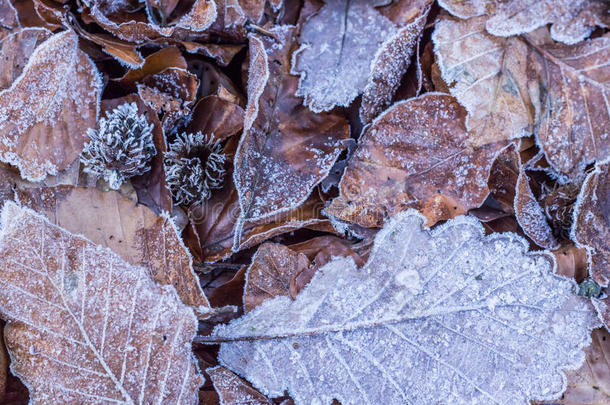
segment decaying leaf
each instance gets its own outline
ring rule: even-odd
[[[250,60],[248,86],[248,103],[245,113],[244,128],[234,161],[233,179],[239,196],[240,216],[236,224],[234,250],[239,248],[244,223],[249,220],[253,221],[293,209],[304,203],[314,187],[326,177],[344,147],[343,140],[349,138],[349,128],[344,117],[336,113],[314,114],[301,104],[300,99],[294,96],[298,78],[289,75],[290,55],[294,26],[279,26],[270,31],[274,37],[250,35]]]
[[[286,296],[268,300],[246,315],[226,325],[217,326],[211,336],[199,339],[204,342],[222,342],[219,357],[221,364],[247,379],[264,394],[271,397],[283,395],[286,389],[296,404],[331,404],[334,397],[344,405],[368,403],[401,404],[409,403],[524,404],[528,399],[555,399],[565,388],[562,369],[577,369],[585,359],[581,348],[589,343],[591,330],[599,325],[591,304],[576,294],[574,281],[552,274],[554,260],[546,253],[527,253],[527,242],[513,234],[485,236],[482,226],[473,218],[461,217],[431,231],[421,229],[425,218],[411,210],[395,215],[377,235],[369,261],[359,270],[351,259],[336,259],[320,269],[294,302]]]
[[[610,176],[609,172],[610,161],[596,165],[595,170],[588,175],[583,185],[574,209],[574,219],[571,236],[578,246],[586,249],[589,257],[589,271],[592,278],[601,285],[608,286],[610,281]]]
[[[90,403],[162,403],[193,404],[202,381],[191,351],[191,343],[197,327],[196,319],[191,309],[182,303],[171,286],[160,287],[149,278],[144,268],[129,265],[114,253],[53,225],[32,211],[8,202],[2,210],[2,234],[0,240],[1,271],[0,308],[3,318],[10,320],[4,335],[12,358],[12,369],[30,389],[31,404],[50,403],[75,404]]]
[[[471,208],[478,207],[485,199],[488,193],[487,181],[490,168],[497,153],[505,146],[502,142],[475,148],[468,145],[468,135],[464,126],[465,111],[452,96],[440,93],[428,93],[420,97],[396,103],[377,118],[360,138],[358,148],[351,158],[340,184],[340,196],[334,200],[325,212],[343,221],[350,221],[364,227],[380,227],[386,218],[409,207],[416,208],[425,214],[430,224],[462,214]]]
[[[15,165],[20,171],[22,177],[31,181],[43,180],[47,174],[56,174],[74,161],[82,151],[87,128],[95,126],[99,108],[99,98],[101,90],[101,81],[96,68],[83,51],[78,49],[78,38],[72,31],[65,31],[53,35],[50,31],[34,28],[25,28],[5,37],[0,43],[0,57],[4,61],[11,59],[12,63],[3,63],[2,82],[0,94],[0,160]]]
[[[535,131],[548,161],[557,171],[569,175],[580,173],[584,165],[596,159],[604,159],[610,152],[610,137],[608,133],[609,113],[606,102],[610,97],[607,61],[610,57],[610,36],[606,35],[572,46],[554,43],[549,40],[546,27],[520,37],[498,38],[485,32],[485,17],[477,17],[466,20],[458,20],[445,15],[437,24],[433,37],[438,63],[444,80],[450,87],[450,91],[468,111],[466,125],[473,143],[479,145],[494,141],[531,135]]]
[[[237,375],[229,370],[221,366],[215,367],[206,369],[206,371],[210,377],[219,396],[221,405],[271,405],[272,403],[263,395],[252,387]]]
[[[54,224],[72,233],[82,235],[94,243],[110,249],[128,263],[146,268],[150,273],[153,280],[163,285],[173,285],[184,303],[195,308],[208,306],[207,300],[193,271],[191,258],[172,219],[166,213],[159,216],[145,206],[134,202],[114,191],[103,192],[93,188],[77,188],[60,186],[51,188],[18,190],[16,197],[25,205],[43,214]]]
[[[489,18],[486,24],[487,31],[494,35],[506,37],[530,32],[546,24],[552,24],[551,35],[554,40],[569,44],[575,44],[585,39],[597,26],[606,27],[610,26],[610,16],[608,12],[608,4],[603,0],[468,0],[439,0],[439,4],[455,16],[463,18],[485,15]]]

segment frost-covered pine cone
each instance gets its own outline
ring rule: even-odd
[[[153,125],[149,123],[144,115],[138,113],[137,103],[124,103],[115,108],[106,118],[101,118],[98,123],[98,129],[89,129],[87,133],[89,141],[85,146],[80,159],[85,166],[84,171],[105,179],[112,189],[118,189],[127,178],[142,174],[150,170],[149,161],[157,153],[154,145],[152,131]]]
[[[176,140],[169,145],[169,150],[165,155],[165,168],[166,180],[173,197],[175,203],[179,205],[189,205],[202,202],[211,197],[211,190],[221,188],[225,173],[224,165],[226,157],[222,152],[222,148],[219,141],[213,142],[213,136],[203,134],[199,132],[194,134],[188,133],[182,133],[177,136]]]

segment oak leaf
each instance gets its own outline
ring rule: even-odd
[[[290,49],[292,45],[294,26],[278,26],[269,31],[274,37],[267,36],[249,35],[250,61],[248,76],[248,103],[245,113],[244,128],[234,160],[233,180],[239,197],[240,213],[235,230],[233,249],[238,250],[245,221],[255,221],[294,209],[306,201],[315,186],[325,178],[344,147],[343,140],[349,138],[349,128],[344,117],[336,113],[315,114],[302,105],[300,99],[294,96],[298,79],[288,73]]]
[[[589,343],[591,330],[599,325],[590,301],[576,294],[574,281],[553,274],[553,257],[545,253],[527,253],[527,242],[513,234],[485,236],[482,226],[473,218],[461,217],[431,231],[420,229],[425,218],[411,210],[395,215],[377,235],[371,256],[364,268],[358,269],[350,258],[336,259],[320,269],[294,301],[287,297],[277,297],[266,301],[246,315],[226,325],[218,325],[210,336],[197,339],[203,343],[221,343],[219,358],[224,366],[244,377],[268,397],[282,396],[286,390],[296,404],[330,404],[335,397],[344,405],[368,403],[401,404],[410,403],[525,404],[528,399],[554,399],[565,389],[563,369],[577,369],[585,359],[581,348]]]
[[[396,103],[376,119],[361,136],[358,148],[350,160],[340,184],[340,194],[324,212],[340,220],[352,222],[364,227],[380,227],[386,218],[409,207],[416,208],[425,214],[430,224],[465,213],[469,209],[479,206],[485,199],[488,193],[487,181],[491,165],[504,144],[498,143],[475,148],[468,145],[468,135],[464,126],[465,111],[452,96],[439,93],[429,93],[419,97]]]
[[[596,26],[606,27],[610,26],[610,17],[608,13],[608,5],[598,0],[473,0],[439,0],[439,4],[453,15],[462,18],[467,18],[484,15],[488,17],[486,24],[487,31],[494,35],[505,37],[527,33],[547,24],[552,24],[551,35],[554,40],[569,44],[575,44],[589,36]]]
[[[499,140],[528,136],[535,132],[547,159],[554,169],[564,174],[574,175],[580,172],[585,164],[597,159],[604,159],[610,152],[610,137],[607,130],[610,117],[605,101],[610,97],[607,61],[610,57],[610,35],[602,36],[577,45],[569,46],[549,41],[547,28],[541,28],[531,33],[517,37],[499,38],[485,32],[485,17],[477,17],[460,21],[444,14],[438,22],[433,37],[439,67],[443,78],[450,87],[450,91],[468,111],[466,123],[472,142],[479,145]]]
[[[15,165],[20,171],[22,177],[31,181],[43,180],[48,174],[56,174],[77,159],[83,148],[87,128],[95,126],[98,113],[101,88],[101,79],[94,64],[78,47],[78,38],[72,31],[66,31],[54,34],[44,29],[26,28],[5,37],[0,43],[0,54],[4,67],[0,93],[0,160]]]
[[[202,381],[191,351],[191,343],[197,327],[196,319],[191,309],[182,303],[171,286],[160,287],[149,278],[144,268],[129,265],[114,253],[52,224],[32,211],[7,202],[2,210],[2,232],[0,240],[1,271],[0,312],[9,322],[4,333],[12,358],[12,371],[20,377],[30,389],[31,404],[52,403],[75,404],[108,402],[127,403],[163,403],[192,404]]]

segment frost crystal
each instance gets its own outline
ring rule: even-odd
[[[527,241],[511,233],[486,236],[483,227],[473,218],[460,217],[430,231],[421,229],[424,218],[413,210],[397,214],[378,234],[367,264],[358,270],[351,258],[336,259],[318,270],[308,286],[293,301],[287,297],[278,297],[266,301],[246,315],[226,325],[219,325],[205,342],[222,342],[219,354],[221,364],[247,379],[267,396],[282,396],[286,389],[297,405],[306,404],[329,405],[335,398],[343,404],[528,404],[530,399],[549,399],[557,397],[565,388],[563,369],[577,369],[584,359],[582,348],[589,343],[591,330],[600,325],[590,302],[576,294],[576,285],[572,280],[552,274],[553,260],[547,253],[527,253]]]
[[[169,146],[169,150],[165,155],[165,170],[167,183],[176,204],[181,205],[189,205],[200,202],[210,198],[212,189],[221,189],[225,173],[224,165],[226,157],[222,152],[222,147],[218,140],[213,143],[213,136],[205,135],[199,132],[195,134],[187,133],[180,133],[174,142]]]
[[[148,163],[156,153],[152,133],[153,125],[149,124],[145,116],[138,114],[138,106],[134,103],[124,103],[116,108],[105,118],[100,119],[98,129],[89,129],[87,133],[90,142],[85,145],[80,161],[85,165],[85,172],[91,173],[106,180],[112,189],[118,189],[127,178],[142,174],[151,169]]]

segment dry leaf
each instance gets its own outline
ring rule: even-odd
[[[43,29],[30,28],[20,30],[4,38],[0,44],[0,59],[12,61],[4,64],[5,68],[0,95],[0,131],[2,138],[0,145],[0,160],[14,165],[19,168],[22,177],[31,181],[43,180],[48,174],[56,174],[77,159],[83,148],[87,128],[95,126],[99,108],[101,81],[96,68],[86,55],[78,47],[78,38],[72,31],[65,31],[54,35]]]
[[[188,131],[192,133],[201,132],[205,134],[214,134],[214,138],[218,140],[224,140],[230,136],[236,134],[242,130],[244,121],[244,110],[239,105],[225,100],[215,95],[205,97],[201,98],[193,109],[192,116],[192,120],[189,124]]]
[[[334,200],[325,212],[343,221],[350,221],[364,227],[380,227],[386,218],[408,207],[415,207],[426,215],[430,224],[462,214],[471,208],[478,207],[485,199],[488,193],[487,181],[492,163],[504,144],[498,143],[477,148],[468,147],[468,136],[464,126],[465,111],[452,96],[439,93],[429,93],[422,96],[395,104],[378,117],[360,138],[358,148],[350,160],[340,184],[340,196]]]
[[[599,284],[608,287],[610,280],[610,177],[609,172],[610,162],[597,164],[594,170],[587,176],[577,200],[574,210],[574,219],[571,236],[578,246],[587,250],[589,261],[589,274]]]
[[[13,360],[11,367],[30,389],[31,404],[51,403],[74,404],[109,402],[126,403],[161,403],[192,404],[202,383],[191,350],[191,341],[198,325],[192,310],[181,302],[172,287],[160,287],[150,279],[143,268],[129,265],[114,253],[53,225],[32,211],[9,202],[3,207],[0,252],[2,259],[0,312],[9,322],[4,335]]]
[[[485,236],[482,226],[473,218],[459,217],[432,231],[420,229],[425,218],[411,210],[397,215],[378,233],[369,261],[358,270],[351,259],[336,259],[320,269],[294,302],[289,297],[277,297],[266,301],[249,313],[227,325],[218,325],[211,336],[197,339],[205,343],[221,342],[219,358],[223,365],[247,379],[267,397],[276,397],[288,392],[296,404],[329,404],[338,397],[343,405],[368,403],[399,404],[413,403],[506,404],[524,404],[529,399],[554,399],[565,389],[563,369],[577,369],[585,359],[581,349],[590,342],[590,332],[600,324],[589,301],[575,294],[575,282],[552,274],[553,258],[545,253],[527,253],[527,242],[513,234]]]
[[[266,300],[278,296],[291,296],[290,286],[291,280],[298,274],[308,268],[310,264],[309,260],[304,254],[296,252],[286,246],[268,242],[261,245],[254,256],[246,274],[246,283],[244,288],[243,299],[244,311],[246,314]]]
[[[480,0],[439,0],[440,5],[454,15],[461,18],[468,18],[487,14],[488,18],[486,25],[487,31],[494,35],[505,37],[527,33],[547,24],[552,24],[551,35],[554,40],[569,44],[576,44],[589,36],[596,26],[606,27],[610,26],[610,17],[608,13],[608,4],[601,0]]]
[[[214,387],[220,398],[220,405],[273,405],[266,397],[256,390],[249,384],[237,375],[229,370],[221,366],[205,369],[213,383]]]
[[[479,145],[494,141],[531,135],[536,127],[536,134],[547,159],[556,170],[567,175],[579,174],[585,164],[595,159],[605,158],[610,152],[610,137],[608,133],[609,113],[604,100],[609,99],[607,61],[610,57],[610,36],[604,36],[573,46],[549,43],[546,27],[524,36],[504,38],[495,37],[485,32],[485,17],[477,17],[462,21],[444,15],[437,24],[433,37],[438,62],[443,78],[450,86],[450,91],[468,111],[466,125],[473,143]]]
[[[578,283],[582,282],[587,277],[588,273],[587,253],[585,249],[581,249],[570,243],[571,244],[565,244],[558,249],[551,252],[555,256],[556,264],[556,273],[570,278],[574,278]]]
[[[279,26],[270,31],[275,37],[250,35],[250,63],[248,85],[248,103],[245,114],[244,129],[235,157],[233,178],[239,196],[240,216],[236,224],[234,250],[239,248],[244,223],[261,219],[294,209],[305,202],[315,186],[325,178],[344,147],[343,140],[349,138],[349,128],[345,119],[337,113],[314,114],[301,104],[300,100],[294,96],[297,79],[286,72],[290,65],[289,54],[294,28],[290,26]]]
[[[94,243],[110,249],[130,264],[145,267],[150,273],[152,279],[163,285],[173,285],[184,303],[195,308],[208,306],[207,300],[199,284],[199,280],[193,270],[190,256],[172,219],[166,214],[158,216],[146,206],[137,204],[115,191],[103,192],[93,188],[76,188],[61,186],[60,187],[22,190],[17,191],[17,199],[27,206],[43,214],[54,224],[72,233],[83,235]]]

